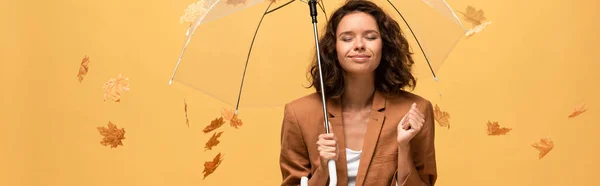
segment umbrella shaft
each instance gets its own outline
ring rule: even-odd
[[[313,28],[315,41],[316,47],[317,60],[319,73],[320,89],[323,108],[324,120],[325,127],[326,133],[330,133],[329,128],[329,124],[327,112],[327,108],[326,101],[324,83],[322,69],[320,52],[319,45],[318,37],[317,24],[315,20],[313,23]]]

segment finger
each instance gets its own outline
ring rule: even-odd
[[[413,108],[408,112],[414,115],[419,117],[420,118],[424,118],[424,114],[420,111],[421,110],[417,108]]]
[[[412,112],[410,112],[406,115],[409,115],[406,117],[412,117],[414,120],[422,122],[425,122],[424,118],[419,115],[418,113],[414,112],[410,111]]]
[[[325,146],[329,146],[333,147],[337,145],[337,142],[334,140],[323,140],[321,141],[320,141],[319,145]]]
[[[337,159],[337,155],[335,153],[325,152],[320,152],[320,156],[326,160],[333,159]]]

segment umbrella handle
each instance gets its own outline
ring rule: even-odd
[[[336,165],[335,161],[332,159],[331,158],[328,162],[328,166],[330,178],[330,181],[329,186],[336,186],[337,184],[337,180]]]
[[[328,162],[328,166],[330,178],[329,186],[336,186],[337,184],[337,176],[330,176],[333,175],[337,175],[336,170],[336,164],[334,160],[332,159],[331,158]],[[308,177],[304,176],[301,178],[301,182],[300,185],[303,186],[308,186]]]

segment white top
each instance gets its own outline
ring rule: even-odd
[[[362,152],[362,150],[358,151],[356,151],[346,148],[346,155],[348,174],[348,185],[351,186],[355,186],[356,178],[358,170],[360,159]]]
[[[346,155],[348,174],[348,186],[355,186],[356,182],[356,178],[359,166],[361,154],[362,154],[362,150],[358,151],[355,151],[348,148],[346,148]],[[398,186],[398,182],[396,182],[396,186]]]

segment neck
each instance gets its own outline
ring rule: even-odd
[[[350,112],[363,110],[368,109],[370,110],[373,98],[375,88],[374,87],[374,73],[369,75],[357,76],[346,75],[344,78],[344,92],[342,95],[343,109]]]

